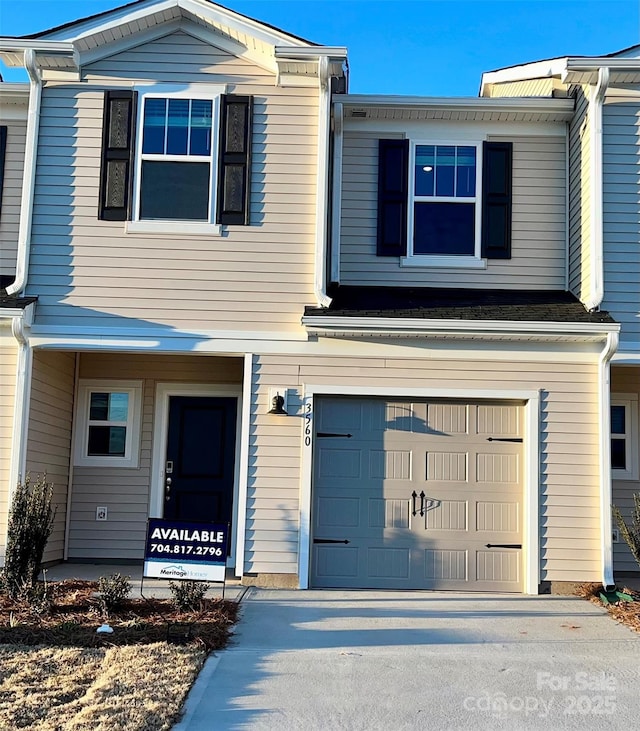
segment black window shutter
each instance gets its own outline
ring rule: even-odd
[[[377,247],[377,256],[406,256],[407,247],[408,166],[409,156],[409,139],[379,139]]]
[[[483,146],[482,233],[481,239],[482,257],[489,259],[511,259],[512,217],[512,166],[513,146],[512,142],[484,142]]]
[[[0,215],[1,213],[4,177],[5,163],[6,148],[7,136],[7,126],[0,126]]]
[[[242,225],[249,225],[249,207],[251,152],[251,136],[253,100],[251,96],[222,95],[221,100],[219,145],[220,143],[217,195],[217,222],[221,224]]]
[[[137,92],[128,90],[105,91],[104,102],[103,131],[102,153],[98,218],[102,220],[123,221],[130,218],[133,170],[135,147],[135,127]]]

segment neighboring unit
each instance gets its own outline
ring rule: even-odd
[[[624,508],[637,482],[640,337],[633,338],[640,289],[630,259],[638,255],[637,202],[625,191],[624,222],[607,211],[607,174],[626,191],[627,178],[592,118],[608,98],[597,59],[584,59],[583,77],[567,79],[565,72],[511,79],[511,69],[486,75],[480,99],[349,95],[345,49],[319,46],[204,0],[144,0],[29,37],[0,39],[0,55],[7,64],[27,67],[30,86],[0,85],[0,110],[8,128],[1,225],[7,292],[0,308],[3,356],[0,420],[2,531],[12,487],[29,472],[46,472],[55,485],[58,522],[45,559],[79,562],[140,562],[148,517],[232,523],[229,563],[243,582],[274,586],[442,589],[535,593],[586,580],[613,584],[611,483]],[[599,215],[597,180],[604,166],[605,206]],[[627,555],[616,545],[616,570],[631,571]],[[21,163],[24,183],[19,214],[17,204]]]

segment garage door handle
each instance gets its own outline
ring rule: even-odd
[[[523,443],[523,438],[497,438],[489,437],[488,436],[487,441],[505,442],[518,443]]]
[[[486,544],[487,549],[488,548],[503,548],[522,549],[522,544]]]
[[[313,544],[348,544],[351,542],[346,539],[342,540],[330,539],[323,539],[317,538],[313,540]]]

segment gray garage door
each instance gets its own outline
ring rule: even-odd
[[[325,398],[316,400],[312,517],[312,582],[315,587],[446,589],[517,592],[522,590],[522,405],[506,402],[467,402],[447,401],[411,402],[352,398]]]

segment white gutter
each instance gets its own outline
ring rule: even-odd
[[[610,445],[610,362],[617,348],[619,340],[619,334],[611,332],[607,335],[607,339],[599,360],[599,380],[600,438],[600,496],[602,581],[604,588],[614,586],[613,574],[612,541],[612,483]]]
[[[42,80],[39,70],[36,65],[36,53],[32,48],[24,50],[24,64],[30,80],[29,103],[26,134],[24,168],[18,238],[17,264],[15,281],[7,289],[7,293],[11,295],[17,294],[23,291],[27,282],[32,221],[38,136],[42,90]]]
[[[405,333],[410,332],[446,332],[480,334],[498,333],[525,335],[572,335],[601,337],[611,333],[618,334],[620,327],[618,323],[581,323],[534,321],[527,322],[519,321],[438,319],[331,316],[312,315],[302,317],[302,324],[311,332],[332,330],[337,333],[358,331],[371,333],[378,332],[382,333],[391,332]]]
[[[317,174],[315,262],[314,292],[318,306],[327,308],[332,301],[326,293],[326,280],[328,217],[329,183],[328,179],[330,128],[331,93],[329,70],[329,60],[327,56],[319,56],[318,62],[319,98],[318,121],[318,141]]]
[[[13,317],[11,325],[12,333],[18,344],[18,350],[13,421],[11,457],[9,469],[8,506],[11,506],[17,483],[24,481],[26,468],[26,453],[28,429],[29,399],[30,401],[32,352],[30,345],[27,331],[32,323],[34,306],[30,304],[19,316]]]
[[[584,303],[586,308],[590,310],[597,309],[602,302],[604,295],[603,234],[603,127],[602,123],[603,111],[603,104],[609,82],[610,74],[608,68],[603,67],[598,70],[598,81],[590,96],[589,105],[591,154],[590,159],[591,196],[590,206],[592,219],[591,224],[591,277],[589,298]]]

